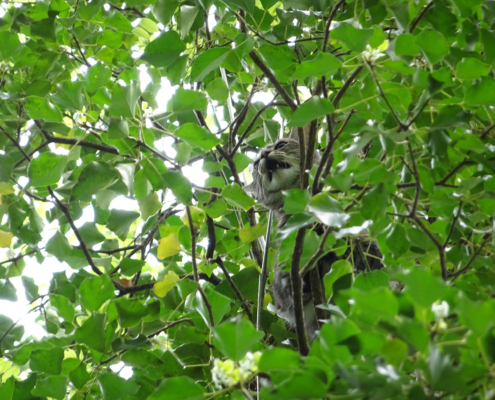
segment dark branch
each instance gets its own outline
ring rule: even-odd
[[[253,49],[249,54],[251,58],[256,65],[265,75],[275,88],[276,90],[284,100],[287,104],[293,111],[297,109],[297,106],[294,101],[276,78],[271,71],[263,62]]]
[[[428,10],[433,6],[434,2],[434,0],[432,0],[430,3],[425,6],[417,17],[411,25],[409,32],[409,33],[413,33],[415,29]]]

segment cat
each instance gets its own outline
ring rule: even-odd
[[[295,188],[300,188],[300,166],[299,162],[300,150],[297,128],[293,128],[288,138],[282,138],[262,149],[254,161],[252,167],[253,182],[243,188],[252,195],[263,205],[274,212],[278,222],[278,229],[283,228],[289,217],[283,210],[283,191]],[[353,250],[349,249],[340,257],[332,251],[324,255],[318,262],[319,274],[322,280],[323,287],[323,276],[330,271],[332,263],[340,259],[347,259],[351,258],[354,264],[355,272],[365,271],[368,267],[372,270],[382,268],[381,260],[382,255],[376,242],[365,240],[360,242],[361,249],[357,246],[353,246]],[[292,286],[289,272],[282,270],[283,264],[276,266],[273,282],[271,287],[278,313],[282,318],[286,320],[291,328],[295,328],[295,320],[293,306]],[[306,274],[303,279],[302,290],[306,330],[309,338],[312,342],[317,336],[318,323],[314,308],[309,274]],[[321,158],[315,149],[314,164],[318,165]],[[309,132],[309,127],[304,127],[305,137]],[[362,254],[372,255],[364,260]]]

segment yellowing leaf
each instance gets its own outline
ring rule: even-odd
[[[196,230],[200,229],[204,221],[206,215],[204,210],[194,206],[190,206],[189,208],[191,213],[191,218],[193,222],[193,226],[195,230]],[[185,225],[189,227],[189,222],[187,213],[183,213],[185,214],[181,217],[182,223],[183,221]]]
[[[155,283],[153,289],[155,293],[158,297],[164,297],[168,292],[171,289],[175,286],[176,282],[180,280],[179,276],[174,272],[173,271],[169,271],[167,275],[165,276],[163,280]]]
[[[383,51],[387,50],[389,42],[388,40],[384,40],[381,45],[378,46],[378,50]]]
[[[5,195],[14,193],[15,191],[12,185],[8,182],[0,182],[0,195]]]
[[[160,239],[157,251],[157,255],[159,259],[163,259],[169,257],[178,253],[181,251],[180,243],[178,237],[175,233],[173,233],[164,238]]]
[[[273,303],[272,297],[271,297],[270,293],[267,292],[264,296],[263,303],[263,309],[267,310],[268,304]]]
[[[0,230],[0,248],[8,248],[10,247],[13,236],[11,233],[5,232]]]

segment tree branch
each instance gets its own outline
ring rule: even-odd
[[[55,203],[57,206],[63,213],[67,218],[68,222],[77,238],[80,244],[81,249],[85,256],[87,261],[94,273],[98,275],[102,275],[102,273],[95,265],[92,259],[87,247],[74,222],[70,214],[68,209],[58,198],[53,191],[49,185],[47,188],[50,194],[55,201]]]
[[[309,351],[309,347],[308,342],[305,325],[304,310],[302,295],[302,281],[299,272],[299,267],[304,243],[306,228],[302,228],[298,230],[296,237],[293,254],[290,268],[290,272],[292,291],[294,314],[298,347],[299,353],[304,356],[308,355]]]
[[[432,0],[430,3],[425,6],[417,17],[411,25],[409,32],[409,33],[413,33],[415,29],[428,10],[433,6],[434,2],[434,0]]]
[[[217,257],[214,261],[222,270],[227,281],[237,297],[241,303],[241,305],[244,310],[248,316],[250,321],[251,319],[252,321],[252,313],[250,308],[246,301],[243,297],[241,293],[227,270],[221,258]]]
[[[335,16],[337,11],[342,4],[345,4],[346,0],[339,0],[334,6],[327,21],[322,45],[322,52],[325,52],[328,42],[331,24]]]
[[[364,68],[364,65],[359,65],[354,71],[351,75],[346,81],[334,98],[332,102],[333,106],[337,108],[340,102],[340,101],[350,86],[361,72]]]
[[[253,49],[249,54],[251,58],[256,65],[265,75],[275,88],[276,90],[284,100],[287,104],[293,111],[297,109],[297,106],[293,100],[287,92],[276,78],[271,71],[263,62]]]
[[[188,220],[191,236],[191,254],[193,270],[194,279],[198,284],[198,289],[208,312],[210,324],[211,329],[214,325],[214,321],[212,309],[211,305],[208,300],[199,282],[199,278],[197,265],[196,258],[196,233],[194,229],[194,226],[189,206],[186,206],[186,212]]]

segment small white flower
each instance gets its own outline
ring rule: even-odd
[[[365,50],[362,53],[363,58],[370,62],[374,62],[375,61],[379,58],[385,55],[385,54],[380,51],[380,49],[372,49],[370,45],[367,45]]]
[[[261,356],[261,352],[251,353],[249,352],[237,365],[234,361],[230,360],[223,361],[219,359],[214,359],[214,366],[212,370],[212,378],[217,388],[229,387],[233,386],[242,381],[248,379],[250,375],[258,370],[258,363]]]
[[[431,309],[435,316],[436,321],[437,320],[441,320],[449,315],[449,306],[447,302],[446,301],[442,301],[442,302],[437,301],[432,304]]]

